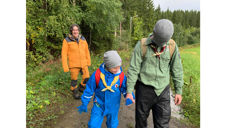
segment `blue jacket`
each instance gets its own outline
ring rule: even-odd
[[[125,75],[124,76],[124,80],[123,80],[121,88],[119,87],[120,85],[120,80],[117,81],[116,84],[110,88],[116,92],[112,92],[109,90],[104,91],[100,91],[105,88],[101,79],[100,80],[98,86],[99,87],[96,87],[95,72],[91,75],[91,76],[89,80],[86,84],[86,89],[85,89],[83,94],[81,97],[82,104],[87,105],[90,101],[94,93],[95,93],[94,98],[94,104],[100,107],[103,111],[103,115],[105,115],[108,113],[113,112],[117,112],[119,111],[121,96],[121,92],[124,96],[125,98],[126,94],[126,89],[127,91],[126,83],[127,79]],[[108,86],[110,86],[110,85],[113,80],[115,76],[120,75],[121,71],[122,73],[122,68],[120,68],[120,72],[115,74],[113,74],[105,69],[104,67],[104,63],[102,64],[101,64],[99,68],[101,72],[105,75],[105,80]]]

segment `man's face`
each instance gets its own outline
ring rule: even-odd
[[[78,38],[79,34],[79,30],[77,26],[74,26],[72,31],[72,35],[76,38]]]
[[[155,41],[155,44],[159,47],[163,47],[166,43],[167,42],[160,43],[156,43]]]
[[[120,66],[116,66],[118,67],[110,68],[109,67],[108,71],[114,74],[115,74],[120,70]]]

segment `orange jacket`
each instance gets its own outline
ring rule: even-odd
[[[86,66],[90,66],[91,64],[90,54],[86,40],[83,36],[79,36],[79,40],[76,40],[70,35],[63,40],[62,51],[62,65],[65,73],[69,71],[69,68],[77,67],[81,67],[81,68]],[[67,62],[68,59],[68,64]]]

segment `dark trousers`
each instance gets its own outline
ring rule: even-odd
[[[152,109],[153,118],[154,124],[154,128],[169,128],[169,123],[171,114],[170,97],[170,86],[168,85],[159,96],[157,96],[154,90],[154,87],[146,85],[139,81],[137,81],[136,86],[136,108],[135,119],[136,123],[135,128],[147,128],[147,119],[149,115],[150,110]]]

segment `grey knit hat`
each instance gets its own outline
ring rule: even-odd
[[[113,68],[119,66],[121,66],[122,61],[121,58],[117,52],[118,51],[110,50],[112,51],[108,51],[104,53],[104,62],[106,67],[109,68]]]
[[[158,20],[154,27],[153,34],[153,38],[152,40],[157,44],[155,45],[162,46],[171,39],[172,35],[173,35],[174,31],[173,23],[170,20],[166,19],[160,19],[162,20]]]

